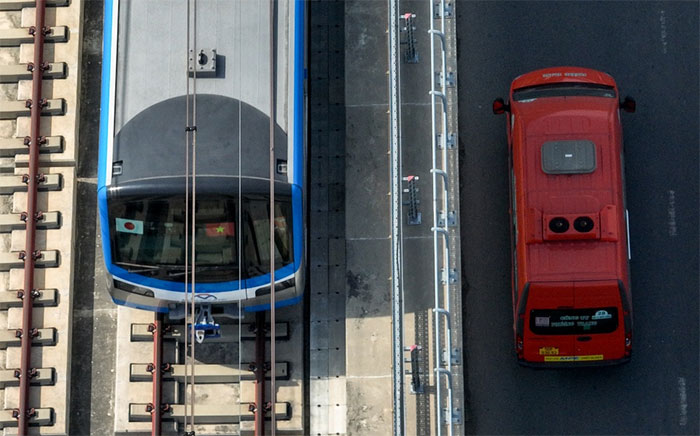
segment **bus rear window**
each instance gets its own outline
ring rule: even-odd
[[[615,98],[616,94],[614,88],[610,86],[588,83],[557,83],[551,84],[526,87],[517,89],[513,91],[513,101],[520,101],[548,97],[577,96],[605,97],[610,98]]]
[[[569,309],[534,309],[530,311],[530,318],[529,325],[532,332],[539,335],[568,335],[587,334],[610,333],[616,330],[618,325],[618,310],[614,307],[605,307],[603,308]]]

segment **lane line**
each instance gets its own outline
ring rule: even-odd
[[[675,211],[675,190],[668,190],[668,205],[667,209],[668,217],[668,232],[670,237],[677,237],[676,209]]]
[[[686,380],[684,377],[678,377],[679,401],[679,410],[680,414],[679,421],[679,425],[683,427],[687,425],[688,418],[687,415],[687,403]]]
[[[667,31],[665,11],[661,9],[659,14],[660,30],[660,39],[663,53],[667,55],[667,48],[668,44],[667,39]]]

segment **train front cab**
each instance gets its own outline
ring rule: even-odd
[[[108,191],[103,209],[107,214],[103,218],[105,258],[111,277],[110,289],[114,302],[137,308],[163,312],[180,311],[183,302],[186,276],[184,267],[186,255],[191,252],[193,240],[196,248],[197,303],[226,306],[225,310],[212,309],[214,315],[236,311],[237,303],[247,311],[267,310],[270,306],[269,239],[268,199],[262,194],[244,194],[242,202],[230,195],[200,193],[196,200],[197,218],[194,229],[196,238],[185,239],[185,201],[181,190],[171,187],[176,193],[168,195],[162,194],[169,189],[159,188],[160,195],[134,194],[123,188]],[[299,302],[304,289],[304,246],[301,190],[296,186],[277,183],[275,231],[275,285],[276,307],[281,307]]]

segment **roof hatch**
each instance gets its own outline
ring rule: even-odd
[[[595,145],[592,141],[586,140],[565,140],[561,141],[550,141],[543,144],[541,149],[542,161],[542,170],[548,174],[584,174],[593,172],[596,168],[596,154]]]

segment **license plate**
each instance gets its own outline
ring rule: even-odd
[[[545,356],[544,359],[545,362],[562,362],[583,361],[600,361],[604,359],[604,355],[583,355],[581,356]]]
[[[554,355],[558,355],[559,353],[559,349],[555,347],[543,347],[539,349],[539,354],[542,355],[549,356]]]

